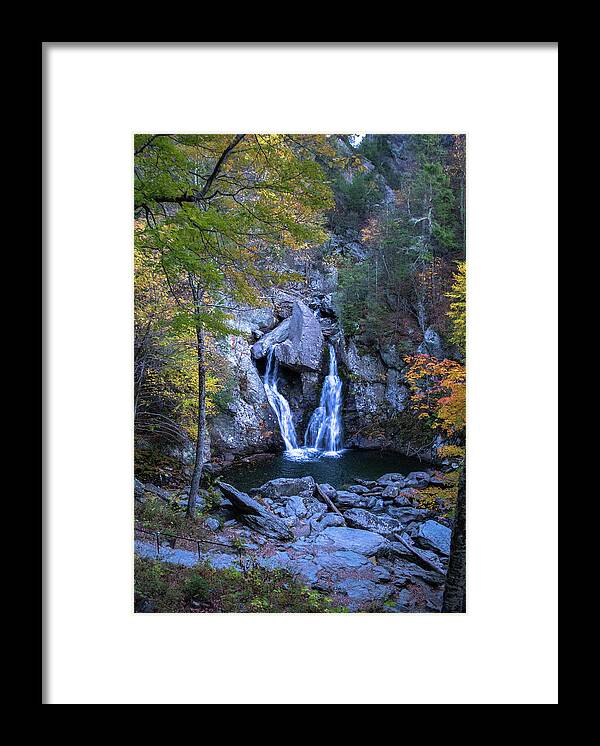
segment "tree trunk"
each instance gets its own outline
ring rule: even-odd
[[[205,439],[206,427],[206,375],[204,330],[198,327],[196,331],[197,343],[198,377],[198,407],[197,430],[195,459],[188,503],[187,512],[188,517],[194,518],[196,503],[201,481],[204,462]]]
[[[466,613],[466,462],[462,470],[459,480],[454,524],[452,534],[450,558],[443,598],[442,612],[451,613]]]

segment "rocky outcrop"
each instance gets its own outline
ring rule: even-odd
[[[241,520],[252,529],[265,536],[282,541],[292,541],[294,536],[287,524],[248,495],[225,483],[220,483],[219,487],[230,501],[234,509],[239,515]]]
[[[251,358],[249,345],[244,337],[232,336],[221,342],[218,349],[228,368],[231,387],[227,394],[227,400],[218,413],[210,418],[209,427],[211,450],[214,455],[234,454],[243,455],[255,453],[274,448],[281,442],[275,417],[269,404],[262,381]]]
[[[279,362],[294,370],[301,371],[305,370],[317,372],[321,370],[323,354],[324,340],[319,322],[312,311],[302,301],[294,300],[292,314],[256,343],[252,346],[252,355],[256,360],[267,356],[269,348],[274,347],[274,353]]]
[[[418,354],[425,354],[433,356],[439,359],[444,359],[446,356],[446,352],[440,337],[438,333],[431,327],[426,329],[422,342],[417,349]]]

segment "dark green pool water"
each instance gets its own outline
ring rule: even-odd
[[[328,483],[337,488],[353,483],[356,478],[371,480],[376,479],[385,473],[396,472],[405,474],[425,468],[426,463],[394,453],[382,451],[346,450],[336,457],[320,455],[316,455],[307,460],[293,460],[282,454],[268,460],[253,465],[241,464],[224,471],[221,478],[243,492],[259,486],[272,479],[283,477],[313,476],[318,483]]]

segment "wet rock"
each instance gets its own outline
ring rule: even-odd
[[[298,299],[295,296],[281,289],[276,289],[273,296],[273,305],[277,316],[281,319],[288,319],[292,314],[294,302]]]
[[[359,484],[369,488],[374,488],[377,484],[377,482],[373,480],[365,480],[357,478],[354,480]]]
[[[276,319],[271,306],[264,307],[236,309],[229,311],[232,317],[232,326],[238,331],[244,334],[253,334],[262,337],[268,329],[270,329],[276,324]]]
[[[446,485],[446,480],[434,474],[430,475],[429,484],[433,485],[434,486],[442,486],[442,487]]]
[[[263,336],[252,346],[251,351],[253,359],[260,359],[266,356],[270,348],[274,347],[275,355],[281,363],[291,368],[298,370],[320,371],[324,344],[323,334],[319,322],[309,307],[299,300],[293,300],[291,315],[283,321],[274,329]]]
[[[410,392],[402,378],[402,374],[395,370],[387,370],[386,377],[385,400],[395,412],[400,412],[404,411],[409,400]]]
[[[400,489],[398,485],[394,484],[390,484],[381,492],[381,497],[384,499],[392,499],[398,496]]]
[[[415,542],[420,546],[432,549],[444,555],[448,556],[450,553],[451,533],[451,529],[433,520],[428,520],[419,526],[418,530],[414,537]]]
[[[367,354],[360,356],[353,340],[348,346],[346,354],[346,364],[351,373],[366,382],[371,383],[378,383],[382,384],[382,392],[386,372],[385,367],[377,355]]]
[[[411,592],[407,589],[402,589],[398,595],[394,597],[393,602],[387,605],[384,610],[389,613],[405,613],[409,612],[414,608],[415,604],[414,598]]]
[[[265,515],[245,514],[241,516],[241,520],[252,529],[265,536],[281,541],[285,542],[293,540],[294,536],[287,523],[283,520],[271,514]]]
[[[210,530],[213,531],[217,531],[220,529],[220,525],[219,521],[214,518],[210,517],[204,521],[204,526]]]
[[[307,507],[302,497],[298,495],[293,496],[288,498],[285,505],[284,512],[286,516],[294,516],[300,518],[305,517],[308,512]]]
[[[426,569],[410,559],[402,559],[398,558],[393,564],[394,583],[401,586],[418,581],[423,581],[423,582],[436,587],[441,586],[445,583],[445,575],[434,571]]]
[[[405,353],[401,352],[396,345],[392,344],[388,345],[384,345],[379,348],[380,355],[386,367],[399,371],[405,368],[407,364],[404,361]]]
[[[389,537],[402,529],[402,524],[396,519],[382,515],[376,515],[366,510],[360,509],[351,509],[345,512],[344,517],[347,524],[352,527],[374,532],[383,536]]]
[[[326,529],[316,537],[316,544],[322,546],[329,548],[335,551],[340,550],[347,550],[368,556],[374,555],[386,542],[385,538],[379,534],[364,530],[352,528],[338,527],[331,527]]]

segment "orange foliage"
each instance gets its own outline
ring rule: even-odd
[[[464,365],[448,359],[441,360],[426,354],[404,357],[409,366],[406,376],[411,392],[411,405],[419,419],[428,421],[432,428],[442,430],[448,436],[462,434],[465,428],[466,392],[466,377]]]

